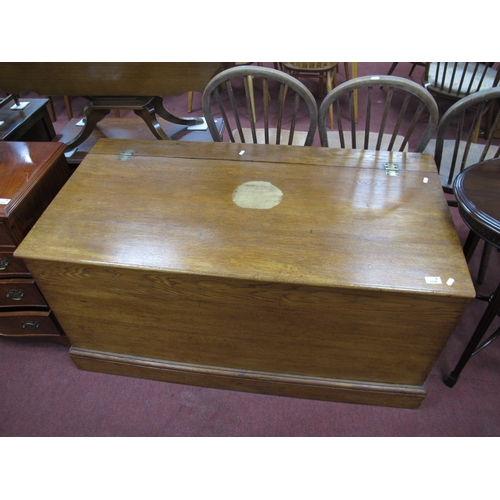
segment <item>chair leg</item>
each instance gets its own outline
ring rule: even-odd
[[[393,71],[394,71],[398,64],[398,62],[393,62],[390,68],[388,73],[387,74],[388,76],[392,75]]]
[[[49,116],[52,122],[55,122],[57,119],[55,112],[52,96],[47,96],[47,97],[49,101],[47,107],[47,111],[48,109]]]
[[[490,298],[489,303],[482,317],[455,368],[444,381],[445,385],[451,388],[455,385],[462,371],[472,355],[474,355],[479,344],[482,338],[500,310],[500,283],[495,292]]]
[[[323,73],[320,73],[319,76],[318,93],[318,97],[322,98],[323,96]],[[328,76],[327,77],[328,79]]]
[[[336,68],[335,68],[330,72],[328,72],[326,78],[327,94],[332,91],[333,87],[337,87]],[[329,108],[330,124],[331,129],[333,130],[334,126],[333,115],[333,106],[332,104]]]
[[[356,88],[353,93],[354,103],[354,107],[355,123],[358,123],[358,91]],[[358,77],[358,63],[356,62],[352,62],[352,77],[353,79]]]
[[[344,67],[345,77],[346,81],[350,79],[349,63],[348,62],[344,62]]]
[[[68,118],[68,120],[71,120],[73,118],[72,107],[70,99],[68,96],[64,96],[64,100]]]
[[[478,271],[477,282],[478,284],[482,284],[484,280],[485,275],[491,253],[493,246],[485,242],[482,254],[479,272]]]
[[[252,112],[254,123],[256,122],[255,100],[254,97],[253,76],[247,76],[248,80],[249,94],[251,104]]]

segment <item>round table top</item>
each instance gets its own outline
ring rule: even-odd
[[[474,165],[466,169],[458,175],[454,183],[454,193],[456,197],[462,218],[470,228],[496,247],[500,249],[500,159],[492,159]]]

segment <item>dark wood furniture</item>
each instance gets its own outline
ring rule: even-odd
[[[322,146],[361,149],[370,149],[392,151],[411,151],[422,152],[427,145],[437,127],[439,115],[437,105],[431,94],[419,85],[407,79],[398,77],[381,75],[354,78],[338,86],[325,97],[319,109],[318,128]],[[335,131],[328,131],[326,124],[326,116],[332,106],[335,114]],[[356,90],[357,92],[358,107],[364,111],[365,117],[358,126],[356,122],[354,103]],[[409,140],[415,141],[410,149]]]
[[[50,308],[22,259],[13,255],[16,249],[69,177],[69,168],[64,156],[64,145],[59,143],[41,142],[0,142],[0,335],[15,337],[49,337],[68,342],[63,332]]]
[[[203,91],[209,80],[222,69],[222,63],[213,62],[195,63],[141,63],[125,62],[93,63],[89,62],[69,63],[64,62],[50,63],[40,63],[25,62],[21,63],[0,63],[0,88],[8,93],[19,94],[24,91],[29,91],[44,95],[82,96],[88,98],[89,102],[84,111],[86,119],[85,124],[78,136],[73,138],[67,145],[68,152],[81,144],[90,136],[97,123],[113,109],[132,110],[144,120],[157,139],[170,139],[157,121],[157,115],[172,123],[189,126],[200,123],[201,118],[181,118],[170,113],[163,106],[163,96],[180,95],[189,91]]]
[[[480,239],[499,250],[500,246],[500,159],[493,159],[471,166],[458,175],[454,184],[454,191],[458,204],[460,215],[470,230],[464,249],[465,259],[469,261]],[[485,341],[479,345],[495,318],[500,313],[500,284],[495,292],[488,297],[478,296],[477,298],[488,301],[488,305],[472,336],[455,368],[445,380],[446,386],[453,387],[470,358],[500,336],[500,327]]]
[[[480,63],[482,62],[426,62],[424,73],[422,79],[422,83],[435,97],[455,102],[480,90],[489,89],[498,85],[500,81],[500,64],[497,62]]]
[[[105,118],[98,123],[88,138],[81,144],[71,151],[66,152],[66,158],[72,170],[79,165],[99,139],[105,138],[114,139],[120,139],[141,140],[154,139],[154,135],[144,121],[139,118]],[[186,129],[185,125],[174,124],[160,118],[158,118],[158,122],[163,130],[167,133],[171,140],[186,141],[210,141],[211,137],[206,136],[211,134],[206,130],[199,131]],[[73,119],[56,135],[56,139],[61,142],[66,143],[78,134],[81,128],[78,124],[81,120]],[[218,131],[222,134],[224,122],[220,118],[215,120],[215,125]]]
[[[25,260],[72,343],[71,355],[78,368],[197,385],[291,396],[393,406],[418,407],[426,395],[425,380],[468,303],[476,295],[431,155],[275,145],[162,141],[127,141],[104,139],[97,143],[15,253]]]
[[[24,109],[11,109],[15,104],[14,100],[5,100],[0,108],[0,141],[26,141],[30,142],[47,141],[51,141],[55,136],[55,131],[48,110],[49,99],[33,98],[19,100],[20,104],[29,103]]]
[[[408,64],[410,64],[412,65],[408,76],[411,76],[416,66],[421,66],[425,67],[426,63],[424,62],[412,62]],[[394,71],[399,63],[400,62],[393,62],[387,74],[390,76],[391,76]]]
[[[283,71],[257,66],[238,66],[224,71],[215,76],[207,85],[202,97],[203,112],[214,141],[223,141],[222,136],[215,123],[215,117],[222,117],[230,141],[242,143],[312,145],[317,125],[317,106],[314,97],[304,84]],[[245,92],[247,106],[239,110],[233,93],[236,88]],[[297,116],[309,116],[307,131],[295,131]]]

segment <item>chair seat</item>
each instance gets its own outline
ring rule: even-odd
[[[307,132],[298,131],[294,131],[292,145],[304,145],[307,136]],[[257,144],[265,144],[265,130],[262,128],[256,128]],[[254,143],[251,128],[242,128],[246,143]],[[290,131],[281,129],[280,144],[287,145],[289,140]],[[277,128],[269,128],[269,144],[276,144]],[[241,143],[240,135],[237,129],[232,131],[236,143]]]
[[[368,149],[375,150],[379,134],[375,132],[369,132],[369,143],[367,148],[364,147],[364,131],[356,131],[356,148],[352,148],[351,132],[344,132],[345,149]],[[342,148],[338,131],[328,131],[327,134],[329,147],[338,148]],[[389,146],[392,135],[390,134],[383,134],[380,150],[389,150]],[[392,150],[398,152],[404,140],[404,136],[397,135]],[[405,145],[404,152],[408,152],[408,144]]]
[[[495,79],[497,75],[497,70],[488,67],[482,83],[480,82],[484,68],[480,71],[477,71],[473,79],[474,66],[468,66],[466,70],[466,62],[457,63],[456,71],[453,76],[453,66],[448,67],[444,76],[444,88],[458,95],[466,95],[472,79],[473,82],[471,87],[474,91],[491,88],[495,85]],[[428,81],[426,85],[441,88],[442,82],[442,75],[439,76],[439,82],[437,77],[438,63],[434,62],[429,64]],[[465,74],[463,82],[461,80],[465,70]]]
[[[451,182],[448,182],[455,144],[455,140],[443,140],[443,150],[439,174],[441,181],[443,187],[451,189],[453,184],[453,180],[463,169],[456,168]],[[485,148],[484,145],[476,143],[471,143],[464,169],[481,161],[481,156]],[[436,140],[431,138],[427,147],[425,148],[424,153],[435,155]],[[457,158],[460,160],[463,156],[466,145],[466,141],[461,141],[459,145]],[[496,152],[496,148],[490,148],[486,154],[484,160],[492,159]]]

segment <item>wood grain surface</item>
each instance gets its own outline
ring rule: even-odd
[[[140,372],[161,372],[167,380],[176,381],[169,363],[190,367],[189,383],[217,384],[204,367],[228,371],[227,388],[235,388],[235,379],[249,379],[247,390],[258,390],[261,374],[277,390],[294,393],[290,376],[302,378],[296,396],[305,397],[312,378],[330,381],[330,399],[351,400],[361,385],[370,385],[375,404],[396,404],[379,396],[390,392],[387,387],[408,386],[413,400],[422,401],[426,378],[474,291],[433,161],[428,155],[300,147],[142,141],[100,140],[15,253],[24,258],[72,343],[74,360],[87,369],[116,370],[113,356],[128,357],[121,367],[140,363]],[[243,208],[233,202],[233,193],[242,183],[264,180],[283,192],[282,200],[270,209]],[[398,163],[401,173],[394,177],[386,174],[385,163]],[[164,368],[144,368],[144,360],[156,360]],[[339,395],[339,380],[352,385]],[[426,283],[428,277],[440,277],[441,284]],[[135,152],[125,160],[118,158],[125,150]]]

